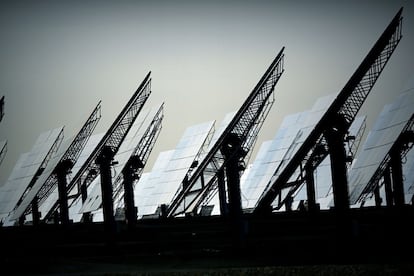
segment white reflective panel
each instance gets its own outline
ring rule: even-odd
[[[50,162],[43,162],[48,158],[52,158],[57,152],[50,153],[50,151],[54,145],[59,146],[61,141],[63,138],[63,127],[43,132],[39,137],[29,153],[25,154],[18,162],[11,175],[5,185],[8,190],[8,196],[2,199],[2,209],[0,213],[10,215],[9,219],[12,221],[17,219],[12,211],[32,181],[34,181],[35,175],[42,171],[41,178],[44,174],[44,171],[50,166]],[[23,206],[25,202],[24,200],[20,205],[25,209],[27,205]],[[26,195],[31,191],[27,190]],[[58,148],[54,149],[58,151]],[[42,168],[41,166],[46,166]]]
[[[241,183],[242,195],[244,198],[242,201],[243,208],[253,208],[256,204],[258,200],[268,186],[270,181],[276,179],[290,160],[321,118],[335,98],[335,94],[332,94],[318,99],[310,111],[289,115],[285,117],[275,137],[270,144],[266,141],[261,147],[249,173]],[[331,198],[330,192],[331,188],[329,159],[322,163],[315,173],[315,178],[318,202],[322,205],[327,206],[327,203],[321,204],[323,200],[329,202],[326,198]],[[361,129],[365,118],[358,118],[350,128],[351,134]],[[297,193],[297,199],[306,199],[306,187],[302,187]],[[297,171],[292,178],[293,181],[297,176]]]
[[[215,131],[211,141],[206,152],[207,154],[209,151],[214,145],[220,137],[227,127],[228,125],[232,120],[236,113],[237,112],[230,112],[225,115],[225,117],[220,124],[220,125]]]
[[[153,108],[144,110],[140,112],[128,133],[126,136],[114,158],[117,163],[113,167],[112,174],[112,179],[115,180],[122,171],[126,163],[134,152],[134,150],[142,138],[145,132],[150,125],[154,117],[160,108],[161,104]],[[99,209],[102,203],[101,188],[101,180],[99,175],[91,184],[88,188],[88,197],[83,205],[79,210],[80,213],[91,212]]]
[[[99,134],[91,135],[85,146],[78,159],[67,178],[67,183],[71,182],[71,179],[78,171],[90,155],[103,136],[103,133]],[[58,190],[56,186],[51,194],[47,198],[39,207],[39,211],[40,211],[43,219],[44,217],[58,200]],[[73,137],[65,142],[67,142],[66,147],[62,147],[63,151],[62,151],[60,156],[57,156],[55,163],[50,169],[48,175],[52,174],[55,167],[60,160],[62,155],[64,154],[72,142],[75,137]],[[77,187],[69,193],[71,195],[77,192]],[[39,181],[39,184],[44,183],[47,177],[46,177],[41,181]]]
[[[89,157],[92,153],[95,148],[103,137],[105,133],[98,133],[100,134],[95,134],[90,137],[82,152],[77,161],[74,165],[69,176],[68,182],[69,182],[73,179]]]
[[[23,153],[19,158],[16,163],[15,167],[14,167],[8,180],[0,189],[0,220],[4,223],[6,218],[13,209],[15,205],[24,191],[25,187],[24,185],[18,185],[19,181],[16,176],[20,174],[20,170],[24,161],[30,153]]]
[[[195,159],[197,155],[201,150],[212,130],[214,125],[214,121],[208,122],[193,126],[186,129],[170,159],[161,173],[150,194],[149,193],[145,200],[145,206],[142,206],[141,211],[138,205],[138,211],[140,215],[150,215],[156,213],[158,207],[162,204],[169,204],[180,187],[184,179]]]
[[[256,204],[261,195],[267,186],[274,173],[284,160],[288,151],[293,149],[290,147],[297,137],[301,124],[307,116],[308,112],[303,112],[286,116],[283,121],[275,137],[272,141],[263,143],[252,166],[248,175],[244,178],[245,180],[241,182],[241,188],[244,199],[242,203],[243,208],[253,208]]]
[[[149,214],[151,213],[147,210],[151,208],[152,203],[150,200],[151,195],[163,171],[168,164],[174,152],[174,149],[169,151],[165,151],[160,153],[157,158],[155,162],[151,172],[145,177],[140,179],[136,185],[137,189],[134,191],[135,199],[135,203],[138,208],[138,217],[142,217],[145,214]]]
[[[385,157],[396,139],[400,134],[406,123],[413,113],[414,99],[414,88],[402,94],[393,103],[385,106],[378,118],[367,138],[362,150],[350,173],[349,182],[350,200],[351,204],[355,204],[357,200],[377,169],[379,165]]]
[[[14,218],[16,219],[21,216],[23,211],[28,207],[23,207],[31,203],[33,199],[42,187],[45,182],[49,177],[73,140],[73,138],[67,140],[63,142],[58,154],[53,157],[49,163],[44,173],[41,175],[25,198],[20,207],[15,211]],[[41,219],[45,216],[58,199],[57,187],[55,187],[53,191],[39,207],[39,211],[41,212]],[[81,165],[79,165],[80,158],[86,160],[87,156],[89,156],[93,148],[91,148],[91,144],[95,144],[99,141],[95,141],[103,135],[98,135],[96,136],[91,136],[75,166],[72,170],[72,174],[78,170]],[[70,181],[68,178],[68,182]]]
[[[297,126],[296,124],[295,128],[291,128],[296,135],[293,140],[289,141],[286,140],[283,146],[286,147],[289,143],[289,147],[286,151],[275,170],[276,171],[270,179],[270,183],[273,183],[279,176],[294,155],[304,142],[325,113],[335,98],[335,94],[331,94],[326,96],[319,98],[313,106],[311,110],[305,113],[302,113],[302,117],[296,121]],[[290,179],[289,181],[293,181],[297,178],[299,171],[296,171]],[[306,188],[302,188],[301,191],[297,191],[299,197],[306,193]],[[321,186],[326,188],[326,183]],[[266,189],[271,188],[268,185]],[[325,170],[322,169],[321,172]]]
[[[314,173],[314,178],[316,195],[315,196],[320,209],[330,209],[333,205],[332,198],[333,200],[332,186],[331,169],[330,156],[328,155],[321,163],[316,169]],[[349,129],[349,135],[355,137],[362,136],[365,122],[366,116],[361,116],[356,118],[352,124]],[[307,201],[307,195],[306,182],[303,186],[298,192],[294,199],[294,206],[298,206],[301,199]],[[347,153],[350,154],[348,149],[346,146]],[[354,146],[357,147],[353,150],[358,150],[357,145]]]

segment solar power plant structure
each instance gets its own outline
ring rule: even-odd
[[[136,185],[140,186],[141,194],[136,194],[137,199],[138,211],[138,216],[157,216],[162,215],[160,212],[160,206],[168,206],[177,192],[181,189],[192,170],[197,166],[200,158],[205,152],[213,134],[214,120],[187,128],[174,150],[162,153],[159,157],[154,165],[154,169],[148,177]]]
[[[306,110],[285,116],[272,139],[260,144],[253,162],[250,160],[261,129],[277,97],[274,92],[285,71],[285,47],[280,50],[237,110],[227,114],[220,123],[210,120],[186,127],[173,148],[154,150],[164,124],[164,102],[149,108],[144,107],[152,91],[150,71],[104,133],[93,134],[101,116],[100,101],[76,135],[64,139],[62,127],[43,132],[30,151],[21,155],[6,183],[0,187],[0,243],[12,258],[0,261],[18,264],[29,258],[33,266],[59,260],[66,265],[68,257],[80,263],[98,260],[102,263],[120,260],[154,264],[171,259],[191,262],[195,256],[208,266],[210,261],[235,265],[323,264],[378,263],[389,259],[398,265],[400,256],[412,266],[412,254],[398,249],[413,246],[414,176],[414,78],[380,113],[371,127],[370,116],[359,111],[364,103],[370,104],[369,94],[375,97],[375,85],[402,38],[402,8],[396,14],[352,75],[339,92],[315,98],[313,105]],[[0,164],[7,147],[5,141],[0,143]],[[188,103],[181,102],[185,114],[189,114]],[[151,155],[158,154],[152,165]]]
[[[12,218],[16,220],[22,218],[26,214],[32,213],[32,218],[34,223],[38,223],[41,215],[38,210],[38,208],[54,190],[57,186],[61,197],[63,192],[66,193],[66,175],[77,161],[84,147],[100,119],[100,101],[90,115],[76,136],[69,140],[64,141],[61,152],[57,155],[53,159],[48,169],[36,181],[31,189],[17,206]]]
[[[198,213],[203,205],[207,201],[218,191],[220,198],[220,203],[221,213],[225,214],[229,213],[235,215],[241,213],[240,187],[239,178],[245,164],[249,157],[249,153],[256,141],[258,133],[274,101],[273,94],[276,85],[284,71],[284,48],[282,48],[263,75],[259,81],[223,132],[200,163],[183,188],[176,196],[168,208],[167,212],[169,217],[179,216],[185,213]]]
[[[385,106],[378,117],[363,146],[363,150],[359,155],[350,173],[350,200],[351,204],[363,203],[368,199],[374,196],[375,202],[370,202],[379,205],[397,205],[412,202],[412,193],[413,174],[412,170],[413,162],[412,158],[413,154],[411,149],[414,142],[414,88],[410,88],[399,96],[394,102]]]
[[[351,77],[336,97],[310,131],[293,151],[292,157],[274,172],[265,192],[261,197],[255,207],[254,213],[267,213],[275,209],[280,209],[286,202],[290,202],[292,196],[301,186],[305,181],[307,186],[309,208],[316,209],[314,178],[313,172],[326,157],[330,154],[334,201],[336,210],[345,212],[349,207],[346,158],[344,144],[348,140],[349,128],[373,87],[402,37],[402,7],[394,17]]]
[[[30,192],[38,177],[45,171],[53,157],[56,153],[63,140],[63,127],[52,129],[41,134],[36,141],[30,152],[22,154],[18,160],[6,183],[1,187],[0,200],[0,211],[4,225],[13,225],[16,219],[15,216],[16,209]]]
[[[78,192],[72,197],[76,198],[81,196],[86,199],[85,194],[93,180],[99,175],[105,179],[105,184],[101,186],[106,191],[103,195],[104,204],[104,208],[107,212],[108,220],[108,225],[113,225],[113,211],[111,173],[111,166],[113,158],[129,131],[148,98],[151,93],[151,73],[149,72],[124,107],[118,116],[114,121],[77,173],[68,184],[64,183],[61,193],[59,190],[59,201],[57,201],[45,216],[45,219],[50,219],[55,215],[58,208],[60,213],[60,219],[63,224],[69,223],[69,218],[67,200],[67,196],[76,186]],[[66,175],[69,171],[64,169],[61,178],[62,182],[66,182]]]
[[[70,181],[70,176],[76,175],[76,174],[80,169],[104,135],[104,133],[91,135],[80,154],[78,158],[71,171],[72,173],[68,176]],[[59,200],[59,196],[57,187],[56,185],[49,195],[39,206],[39,211],[41,215],[41,220],[46,220],[45,215],[49,213],[54,204]],[[77,212],[73,212],[72,207],[69,211],[69,215],[73,222],[77,222],[80,221],[81,217]],[[77,189],[73,189],[68,195],[68,204],[71,205],[73,204],[73,195],[78,193]],[[58,164],[60,158],[55,158],[54,164]],[[49,173],[53,172],[54,167],[49,169]],[[43,176],[43,180],[45,180],[46,176]],[[48,222],[53,222],[51,218]],[[30,217],[32,215],[27,215]],[[62,156],[62,152],[60,156]],[[69,143],[69,141],[66,142]]]
[[[148,138],[148,130],[155,127],[152,139],[156,139],[157,136],[161,128],[163,105],[159,105],[151,109],[143,110],[138,116],[113,159],[117,162],[113,165],[114,177],[114,205],[117,206],[121,201],[123,204],[124,192],[122,183],[123,179],[122,171],[127,164],[128,160],[134,155],[136,147],[139,145],[145,145],[145,139]],[[100,178],[96,178],[90,185],[87,198],[78,198],[76,202],[74,202],[73,207],[77,205],[82,207],[78,211],[79,214],[88,213],[99,213],[98,210],[102,208],[102,199]],[[142,157],[144,164],[148,156],[152,149],[152,146],[148,145],[148,150],[139,153]],[[136,181],[139,180],[140,175],[137,175]],[[158,124],[154,126],[154,121]],[[153,145],[151,138],[149,141]]]
[[[241,183],[243,208],[247,211],[252,210],[256,204],[260,196],[264,191],[274,172],[287,161],[298,146],[313,128],[321,116],[321,112],[325,111],[333,99],[335,95],[330,95],[318,99],[311,110],[286,116],[283,121],[273,140],[264,142],[259,149],[256,159],[242,177]],[[331,192],[330,167],[329,157],[321,163],[321,164],[315,172],[315,176],[318,193],[317,198],[322,202]],[[360,140],[365,128],[365,117],[358,117],[351,126],[350,131],[350,136],[355,137],[353,145],[352,152],[356,152],[358,139]],[[306,187],[303,186],[294,196],[294,200],[306,200]],[[351,156],[351,148],[346,155]],[[322,204],[326,210],[326,204]],[[303,194],[305,191],[305,199]]]

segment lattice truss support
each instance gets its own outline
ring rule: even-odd
[[[51,159],[57,152],[63,140],[64,136],[63,131],[63,127],[57,138],[46,155],[47,156],[43,159],[38,171],[34,177],[32,179],[22,195],[18,201],[13,211],[17,212],[21,204],[23,207],[23,202],[25,202],[24,206],[25,210],[22,212],[18,212],[20,215],[20,213],[25,214],[29,214],[31,210],[31,206],[30,204],[34,198],[37,203],[37,200],[33,194],[29,194],[31,195],[30,199],[28,198],[27,197],[39,177],[43,172],[46,169],[47,165]],[[14,216],[13,219],[17,219]]]
[[[114,154],[117,152],[126,135],[130,129],[137,116],[142,109],[149,96],[151,93],[151,77],[150,79],[151,72],[149,72],[123,109],[85,162],[80,169],[67,186],[66,191],[68,195],[76,186],[78,193],[71,197],[74,203],[81,195],[81,191],[87,190],[88,187],[97,176],[99,171],[99,165],[95,162],[101,154],[103,149],[109,150]],[[59,202],[55,202],[53,206],[45,216],[43,220],[49,220],[57,209],[59,205]]]
[[[136,183],[140,178],[143,172],[144,167],[148,160],[150,154],[160,133],[162,126],[162,121],[164,116],[163,111],[163,104],[161,106],[155,115],[147,129],[145,131],[142,137],[134,149],[131,155],[124,168],[118,175],[115,179],[112,185],[114,193],[113,198],[116,205],[121,205],[120,200],[122,200],[124,196],[124,185],[123,185],[126,171],[130,171],[127,173],[133,173],[134,183]]]
[[[101,117],[101,103],[100,101],[94,109],[89,117],[68,148],[58,163],[67,162],[71,165],[66,169],[70,170],[76,162],[89,139],[97,125]],[[49,177],[44,184],[37,195],[39,207],[41,205],[57,186],[57,180],[56,173],[52,173]]]
[[[68,165],[67,169],[69,170],[77,160],[79,158],[80,154],[100,119],[100,102],[99,102],[79,132],[60,159],[58,164],[64,162]],[[32,206],[40,206],[53,191],[56,187],[58,182],[57,176],[55,170],[49,175],[43,183],[35,183],[41,186],[37,188],[37,193],[28,189],[27,191],[19,201],[15,208],[16,212],[15,216],[27,215],[32,213]],[[49,155],[47,163],[51,156]],[[29,187],[32,188],[33,184]]]
[[[347,133],[349,128],[361,107],[402,37],[402,8],[401,8],[380,37],[328,109],[316,126],[293,156],[284,167],[282,171],[276,170],[267,187],[258,202],[255,208],[255,213],[269,212],[273,209],[280,209],[291,196],[298,190],[305,180],[328,155],[333,152],[342,151],[337,148],[347,140]],[[331,161],[331,169],[340,167],[345,168],[347,164],[338,164]],[[337,195],[343,198],[349,197],[347,195]],[[327,142],[329,136],[332,144],[331,145]],[[338,144],[333,146],[335,140]],[[348,191],[341,191],[342,194]],[[336,134],[335,138],[331,137]]]
[[[274,101],[273,91],[284,70],[284,47],[279,53],[230,123],[189,179],[187,183],[183,183],[182,190],[177,193],[167,211],[168,216],[175,216],[187,213],[192,213],[197,212],[199,206],[206,203],[217,189],[218,174],[226,167],[227,161],[235,156],[239,156],[240,172],[244,171],[244,164],[249,157],[248,154],[256,141],[258,133]],[[237,149],[231,150],[230,148],[231,153],[224,157],[223,148],[226,144],[229,145],[230,140],[237,141]]]

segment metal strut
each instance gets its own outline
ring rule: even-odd
[[[31,207],[36,200],[35,206],[40,206],[54,190],[56,186],[59,186],[59,178],[60,180],[60,189],[59,194],[62,194],[63,190],[66,185],[62,183],[66,180],[66,176],[67,174],[76,162],[79,157],[81,152],[83,149],[101,117],[101,111],[100,102],[99,102],[83,126],[66,151],[60,159],[59,163],[48,177],[44,183],[42,183],[37,193],[33,193],[27,196],[29,197],[24,200],[29,203],[23,212],[26,215],[32,212]]]
[[[262,213],[272,211],[272,204],[277,197],[278,206],[275,208],[279,208],[285,203],[286,197],[282,198],[282,189],[291,188],[287,195],[291,196],[302,184],[305,180],[304,174],[300,173],[298,178],[294,181],[288,182],[297,169],[306,168],[310,166],[314,169],[319,165],[328,154],[331,154],[331,170],[334,175],[333,178],[334,191],[339,189],[336,193],[338,203],[342,205],[346,205],[348,200],[346,177],[346,169],[342,168],[346,166],[343,159],[343,149],[338,149],[338,147],[344,147],[342,143],[347,131],[393,52],[401,39],[402,19],[401,15],[403,9],[401,8],[397,13],[388,26],[367,55],[315,127],[300,147],[281,172],[277,170],[269,183],[265,192],[261,197],[255,207],[255,213]],[[335,139],[343,139],[337,143]],[[336,179],[340,179],[338,183]]]
[[[80,191],[85,191],[92,181],[96,178],[97,174],[102,167],[107,168],[106,162],[99,164],[96,162],[98,158],[104,158],[104,161],[108,161],[105,158],[109,158],[107,154],[101,155],[104,153],[108,153],[110,151],[115,155],[120,146],[139,113],[147,100],[151,92],[151,81],[150,76],[151,72],[149,72],[118,116],[78,172],[67,186],[67,191],[68,193],[77,185],[79,193],[75,195],[73,201],[75,201],[81,195]],[[58,202],[56,202],[45,217],[44,219],[47,219],[51,218],[58,205]],[[112,197],[109,198],[112,202]]]
[[[0,166],[3,161],[7,152],[7,141],[2,142],[4,143],[0,149]]]
[[[137,214],[134,201],[134,184],[138,181],[142,174],[149,157],[161,130],[162,121],[164,116],[163,113],[163,103],[156,113],[150,124],[145,131],[132,153],[121,172],[117,177],[112,185],[114,193],[113,196],[113,200],[124,198],[125,214],[128,225],[132,225],[136,222]]]
[[[391,183],[390,176],[399,177],[393,181],[393,185],[399,185],[396,190],[400,193],[392,192],[392,186],[386,186],[387,205],[397,204],[404,204],[404,198],[401,194],[402,178],[402,172],[399,171],[401,162],[414,145],[414,115],[412,115],[397,138],[368,183],[355,202],[361,202],[362,204],[374,193],[379,189],[381,177],[385,179],[384,184],[387,185]],[[398,198],[394,198],[396,194]]]
[[[20,219],[21,221],[25,220],[23,215],[29,213],[33,207],[37,208],[38,206],[37,201],[35,204],[32,198],[36,198],[36,195],[32,191],[37,183],[36,183],[41,174],[43,173],[47,166],[51,158],[55,155],[59,148],[63,140],[63,127],[62,127],[56,139],[38,168],[37,171],[33,177],[22,195],[14,207],[14,211],[11,217],[12,220]],[[36,209],[33,213],[39,213]]]
[[[228,174],[226,177],[238,180],[240,171],[244,170],[243,163],[248,157],[248,153],[253,146],[257,138],[257,135],[267,115],[274,100],[271,96],[275,86],[284,70],[283,68],[284,48],[282,48],[265,73],[227,127],[186,183],[181,191],[177,193],[167,211],[168,216],[175,216],[185,213],[196,212],[198,208],[206,197],[217,189],[218,176],[223,169],[227,168],[227,173],[229,173],[228,167],[229,162],[236,162],[238,166],[230,165],[235,171],[232,172],[233,177]],[[227,187],[229,194],[237,194],[237,182],[234,187]]]

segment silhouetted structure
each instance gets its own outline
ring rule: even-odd
[[[352,203],[360,201],[363,206],[368,197],[374,195],[376,198],[377,205],[379,205],[383,202],[379,198],[379,189],[382,184],[385,186],[386,200],[387,206],[402,206],[405,204],[402,166],[402,161],[414,145],[414,112],[412,114],[398,135],[391,147],[382,160],[371,178],[360,193],[357,193],[351,197]],[[381,179],[383,180],[381,184]]]
[[[25,201],[29,197],[27,197],[34,188],[37,181],[46,169],[58,150],[63,140],[63,127],[61,127],[41,133],[31,151],[22,155],[4,187],[10,186],[10,192],[13,191],[13,195],[9,194],[7,198],[3,198],[2,201],[7,202],[0,212],[0,213],[7,212],[7,221],[14,221],[18,220],[23,212],[30,203]],[[34,212],[33,220],[39,218],[38,212]],[[20,206],[24,206],[25,208],[19,209]],[[16,213],[21,213],[17,217]],[[22,218],[23,223],[24,218]]]
[[[272,94],[276,84],[284,71],[283,66],[284,48],[281,50],[253,90],[222,134],[198,166],[188,181],[172,202],[167,211],[169,216],[175,216],[186,213],[197,213],[199,206],[211,199],[211,195],[218,189],[220,200],[220,208],[222,215],[239,216],[241,212],[240,185],[240,174],[244,169],[245,166],[244,161],[257,138],[257,135],[268,113],[273,102]]]
[[[406,205],[404,198],[402,162],[414,145],[414,114],[408,109],[409,119],[399,121],[402,126],[389,141],[390,149],[378,158],[382,160],[365,188],[348,199],[348,171],[365,129],[365,118],[356,118],[357,114],[401,39],[401,8],[336,98],[325,97],[308,112],[302,112],[291,122],[291,129],[283,128],[280,142],[285,148],[273,148],[279,155],[275,166],[266,172],[264,167],[260,173],[267,173],[264,183],[268,183],[267,189],[258,200],[253,213],[243,212],[241,203],[240,176],[245,170],[250,151],[254,146],[259,131],[273,103],[272,93],[284,70],[284,47],[278,54],[234,117],[224,123],[223,132],[217,131],[212,140],[214,121],[189,128],[175,150],[160,154],[160,166],[152,171],[158,181],[153,181],[149,211],[138,221],[134,198],[134,182],[145,179],[143,171],[160,131],[163,118],[163,103],[147,125],[141,111],[151,92],[150,72],[145,78],[108,130],[98,142],[85,146],[100,117],[99,103],[66,152],[59,155],[48,174],[43,171],[62,141],[62,129],[56,129],[40,155],[41,164],[35,164],[35,171],[28,176],[29,181],[13,212],[13,219],[23,218],[31,212],[36,227],[23,225],[0,228],[0,243],[5,252],[10,253],[6,261],[0,259],[0,264],[21,263],[22,258],[43,264],[73,256],[90,260],[91,256],[107,261],[109,257],[133,258],[158,264],[164,258],[183,260],[197,258],[222,264],[235,258],[245,265],[316,264],[339,263],[412,262],[413,252],[405,250],[414,246],[412,221],[414,206]],[[321,210],[317,204],[314,174],[318,166],[329,166],[332,180],[334,208]],[[103,208],[103,223],[84,218],[83,223],[70,223],[69,212],[78,203],[94,206],[87,210]],[[42,217],[38,209],[58,186],[59,200],[52,199],[52,205],[43,219],[45,223],[39,223]],[[66,183],[67,176],[84,148],[87,158],[70,182]],[[375,195],[377,207],[349,208],[358,200],[363,201],[371,194]],[[126,220],[116,220],[114,216],[114,204],[123,201]],[[380,179],[384,182],[387,205],[399,208],[383,208],[379,198]],[[114,182],[112,173],[118,152],[126,153],[123,158]],[[221,216],[212,215],[211,199],[218,194]],[[100,173],[101,199],[89,190]],[[306,199],[295,200],[296,193],[306,183]],[[63,226],[49,223],[57,213]],[[310,122],[294,125],[306,116],[311,118]],[[129,139],[128,133],[134,133],[136,125],[140,132]],[[287,212],[272,212],[284,205]],[[414,92],[406,102],[414,103]],[[170,188],[177,189],[177,183],[181,185],[174,195]],[[390,123],[396,123],[391,115]],[[293,208],[297,202],[299,211]],[[255,201],[261,193],[256,193]],[[91,194],[95,200],[91,204]]]
[[[331,160],[331,169],[335,209],[339,212],[344,212],[349,208],[348,189],[346,166],[346,159],[344,146],[348,129],[372,88],[387,62],[401,39],[402,12],[401,8],[344,87],[316,126],[280,173],[276,170],[277,178],[269,183],[269,187],[259,200],[255,209],[255,213],[262,213],[272,211],[273,202],[277,198],[276,208],[280,208],[284,203],[287,197],[291,195],[306,181],[308,192],[308,204],[312,206],[315,202],[315,197],[311,193],[315,190],[313,186],[313,171],[329,153]],[[290,181],[296,170],[300,170],[299,174],[295,180]],[[282,195],[283,189],[290,189],[287,194]]]
[[[37,207],[43,203],[46,199],[57,186],[58,188],[60,208],[60,220],[62,224],[69,224],[69,218],[67,198],[67,183],[66,179],[68,174],[78,159],[81,153],[101,117],[101,107],[99,102],[79,132],[58,161],[49,175],[44,175],[45,178],[40,179],[25,197],[16,210],[13,218],[17,219],[30,213],[38,213]],[[33,221],[35,225],[38,222]]]
[[[74,186],[80,187],[85,186],[79,190],[86,192],[87,188],[92,181],[100,172],[101,176],[101,181],[103,208],[105,221],[109,229],[113,229],[114,219],[112,182],[111,175],[111,166],[113,158],[135,120],[148,98],[151,92],[150,85],[151,81],[149,72],[123,109],[89,157],[67,187],[67,191],[71,191]],[[57,202],[45,217],[46,220],[51,218],[58,204]],[[74,198],[74,200],[82,194],[78,193]]]

